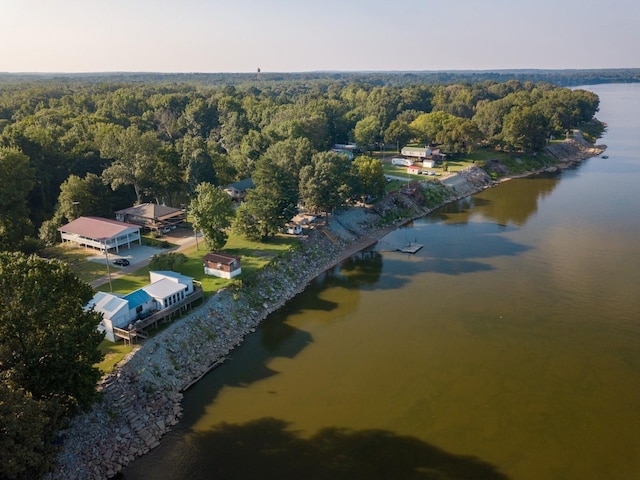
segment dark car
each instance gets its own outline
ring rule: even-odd
[[[113,263],[116,265],[122,266],[126,266],[130,265],[130,264],[129,260],[125,259],[116,259]]]

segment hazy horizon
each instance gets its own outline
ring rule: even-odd
[[[630,0],[613,0],[605,5],[594,0],[545,0],[512,2],[501,0],[483,4],[471,0],[445,1],[399,0],[392,5],[380,0],[332,0],[301,2],[282,0],[259,2],[252,0],[186,0],[179,2],[168,0],[113,0],[101,3],[78,0],[0,0],[4,20],[0,40],[5,47],[0,52],[0,71],[8,73],[89,73],[128,72],[170,73],[253,73],[259,68],[266,73],[355,72],[388,72],[612,69],[640,67],[635,52],[640,45],[640,30],[634,25],[640,16],[640,6]]]

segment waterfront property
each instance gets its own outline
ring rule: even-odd
[[[436,147],[427,146],[423,147],[416,147],[406,146],[402,148],[401,153],[403,156],[419,160],[432,160],[436,163],[444,161],[446,155],[441,152],[440,148]]]
[[[120,247],[126,246],[130,249],[134,241],[141,245],[140,227],[131,225],[120,221],[96,217],[79,217],[71,222],[58,228],[63,242],[71,242],[83,247],[88,247],[106,251],[113,249],[119,253]]]
[[[330,151],[335,153],[339,153],[347,156],[351,160],[360,152],[356,144],[352,143],[347,144],[334,144]]]
[[[248,178],[228,185],[224,190],[234,201],[241,202],[246,196],[249,189],[256,188],[251,178]]]
[[[392,165],[407,166],[407,167],[413,165],[413,161],[412,160],[408,158],[404,158],[394,157],[391,161]]]
[[[210,275],[222,278],[230,279],[240,274],[241,272],[241,261],[240,257],[216,252],[212,252],[204,256],[203,261],[204,272],[206,275]]]
[[[300,224],[293,222],[291,222],[286,224],[285,228],[285,232],[288,234],[293,235],[298,235],[302,234],[303,230],[302,226]]]
[[[170,271],[150,271],[150,277],[151,283],[124,296],[103,292],[97,292],[86,307],[102,313],[103,319],[97,328],[104,333],[106,339],[113,342],[120,338],[130,341],[136,337],[147,337],[143,330],[150,325],[156,325],[159,321],[169,317],[174,313],[188,309],[194,301],[202,298],[202,290],[194,285],[193,278]]]
[[[186,212],[181,209],[173,207],[151,203],[145,203],[117,211],[116,218],[119,221],[141,226],[152,231],[159,231],[164,228],[172,228],[184,222],[186,218]]]

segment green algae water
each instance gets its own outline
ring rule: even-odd
[[[185,394],[183,420],[154,451],[131,464],[121,475],[126,479],[508,479],[640,479],[640,152],[640,84],[588,86],[602,99],[598,117],[609,125],[605,138],[608,159],[594,158],[559,174],[512,181],[448,206],[383,238],[372,251],[360,253],[314,281],[304,292],[271,317],[226,362]],[[393,249],[415,240],[425,245],[416,255],[400,254]]]

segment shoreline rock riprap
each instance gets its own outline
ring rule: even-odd
[[[351,255],[371,245],[401,224],[427,214],[435,208],[423,207],[406,195],[391,195],[377,208],[353,208],[331,218],[326,227],[328,234],[321,229],[316,230],[295,249],[275,259],[240,290],[225,289],[208,298],[203,305],[175,322],[160,335],[148,340],[133,352],[98,386],[104,397],[91,410],[74,418],[66,431],[61,433],[62,451],[59,456],[57,469],[46,477],[50,480],[99,480],[111,478],[135,459],[157,446],[161,438],[181,418],[183,391],[224,360],[267,317],[304,289],[312,279]],[[445,203],[476,193],[494,183],[485,170],[472,167],[442,182],[450,188]],[[581,141],[571,141],[549,151],[558,159],[559,166],[566,167],[587,158],[601,154],[605,147],[596,147]]]

